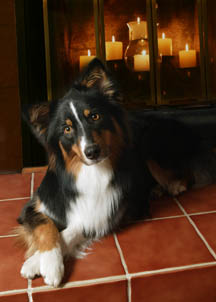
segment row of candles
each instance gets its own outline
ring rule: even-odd
[[[179,51],[179,64],[180,68],[187,68],[196,67],[196,50],[189,50],[189,47],[187,43],[185,46],[185,50],[183,50]],[[121,42],[116,42],[112,41],[114,42],[106,42],[106,59],[107,61],[112,60],[121,60],[122,58],[122,47]],[[146,53],[146,50],[142,50],[141,54],[134,55],[134,70],[137,71],[147,71],[150,69],[149,64],[149,54]],[[171,48],[171,44],[166,41],[167,40],[172,40],[163,38],[158,40],[162,40],[158,46],[160,45],[159,50],[159,52],[160,56],[165,55],[171,56],[172,54]],[[96,56],[92,56],[90,50],[88,50],[88,54],[83,56],[80,56],[80,68],[81,70]],[[163,44],[163,40],[165,40],[165,43]]]
[[[115,41],[115,37],[112,35],[112,41],[105,42],[106,54],[106,61],[115,60],[121,60],[123,57],[123,43],[119,41]],[[197,66],[196,57],[196,50],[189,50],[188,44],[185,45],[185,50],[179,50],[179,64],[180,68],[189,68]],[[130,25],[133,29],[129,33],[130,40],[138,39],[142,36],[147,37],[147,25],[146,21],[140,21],[140,18],[138,17],[136,22],[130,22],[128,25],[130,31]],[[150,68],[149,59],[149,55],[146,50],[143,49],[140,54],[134,54],[134,71],[148,71]],[[165,33],[162,33],[162,37],[158,39],[158,54],[161,56],[172,56],[172,38],[166,38]],[[87,65],[95,56],[92,56],[90,50],[88,50],[88,56],[80,56],[80,69]]]

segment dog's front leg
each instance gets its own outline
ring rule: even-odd
[[[85,252],[84,251],[90,244],[92,240],[88,239],[83,236],[83,232],[80,230],[71,226],[69,226],[59,234],[61,234],[61,244],[64,257],[65,256],[71,256],[77,258],[81,258],[85,256]]]
[[[60,235],[55,225],[52,220],[46,217],[45,223],[40,224],[35,227],[32,231],[32,243],[35,247],[36,250],[34,254],[26,260],[22,267],[21,272],[22,276],[26,278],[32,278],[36,275],[42,275],[46,284],[56,287],[59,285],[62,279],[64,272],[63,257],[60,239]],[[43,215],[42,213],[37,215]]]

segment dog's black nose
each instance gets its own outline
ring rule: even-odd
[[[98,158],[100,154],[100,149],[99,145],[95,144],[93,144],[88,146],[87,146],[84,151],[85,154],[88,159],[94,160]]]

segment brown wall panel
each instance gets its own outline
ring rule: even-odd
[[[5,171],[9,171],[18,170],[22,167],[21,148],[21,138],[20,113],[19,98],[17,92],[17,88],[16,87],[12,88],[0,88],[0,105],[1,109],[0,120],[0,170]]]
[[[6,1],[0,1],[0,78],[0,172],[5,171],[16,171],[22,169],[22,159],[21,136],[20,109],[19,89],[18,82],[17,46],[16,41],[15,5],[14,0],[10,0]]]
[[[4,0],[0,1],[0,25],[5,24],[15,24],[15,17],[14,4],[14,0]]]
[[[16,37],[15,26],[7,25],[0,25],[0,39],[1,43],[0,52],[0,88],[3,87],[11,87],[18,86],[17,62],[16,43]]]

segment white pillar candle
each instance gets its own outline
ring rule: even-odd
[[[185,68],[196,67],[197,63],[196,62],[196,50],[189,50],[188,44],[186,44],[185,49],[186,50],[183,50],[179,51],[179,64],[180,68]]]
[[[139,16],[137,19],[137,21],[128,22],[127,24],[129,28],[129,40],[145,39],[147,38],[147,22],[145,21],[141,21]]]
[[[89,64],[91,60],[92,60],[96,57],[91,55],[91,51],[89,49],[88,51],[88,55],[86,57],[86,55],[84,56],[80,56],[79,60],[80,64],[80,70],[81,70]]]
[[[170,38],[165,38],[165,33],[162,33],[162,38],[159,38],[158,41],[158,53],[161,57],[161,55],[170,56],[172,55],[172,39]]]
[[[107,42],[105,43],[106,47],[106,59],[107,61],[114,60],[120,60],[122,59],[123,51],[123,43],[119,41],[115,41],[115,36],[112,36],[112,41]]]
[[[150,68],[149,63],[149,55],[145,53],[147,52],[144,50],[143,49],[142,54],[134,55],[134,70],[137,71],[149,71]]]

